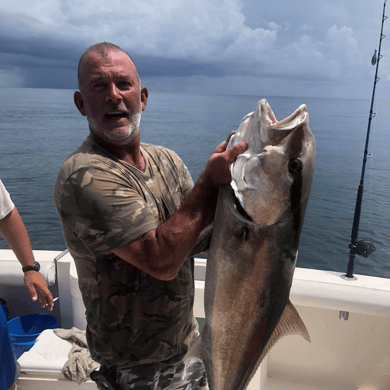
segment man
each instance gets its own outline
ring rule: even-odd
[[[38,301],[37,290],[41,291],[39,301],[42,307],[48,307],[51,311],[53,307],[53,298],[51,293],[48,288],[46,283],[39,271],[33,255],[29,238],[24,224],[17,210],[1,180],[0,181],[0,233],[14,252],[23,268],[24,274],[24,284],[30,295],[32,301]],[[0,367],[0,390],[14,389],[13,384],[16,378],[17,369],[15,360],[13,356],[12,348],[7,326],[7,318],[1,306],[0,309],[0,351],[2,364]]]
[[[194,290],[193,259],[186,259],[202,229],[213,221],[219,186],[230,183],[230,165],[238,155],[246,150],[247,146],[244,142],[226,151],[226,140],[216,148],[195,186],[186,167],[175,153],[162,147],[141,143],[139,128],[142,111],[147,107],[148,89],[141,85],[135,65],[130,57],[117,46],[107,43],[91,46],[80,59],[78,73],[80,90],[74,93],[75,104],[82,115],[87,117],[91,133],[82,146],[67,158],[60,170],[55,186],[54,196],[67,246],[75,261],[87,317],[87,339],[92,358],[115,372],[117,382],[123,390],[140,388],[185,389],[207,388],[203,365],[198,361],[190,360],[186,366],[183,359],[189,344],[196,334],[197,328],[192,310]]]

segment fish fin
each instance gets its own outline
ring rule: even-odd
[[[261,361],[269,351],[275,344],[278,340],[287,335],[300,334],[306,340],[310,342],[310,337],[308,332],[294,305],[293,305],[289,299],[288,302],[264,350],[260,358]]]
[[[294,305],[293,305],[289,299],[288,302],[268,342],[261,355],[252,372],[245,388],[245,389],[250,382],[257,371],[262,361],[267,354],[270,350],[276,343],[280,339],[284,336],[288,335],[299,334],[303,336],[306,340],[310,342],[310,337],[308,332]]]
[[[305,325],[300,317],[298,312],[289,299],[288,302],[279,321],[275,330],[279,330],[281,332],[281,336],[279,338],[283,337],[284,335],[293,334],[300,334],[303,338],[309,342],[311,342],[310,337]],[[280,327],[282,329],[277,329]]]
[[[197,358],[201,360],[203,360],[202,348],[201,341],[201,335],[198,335],[192,343],[190,347],[189,347],[185,356],[184,357],[184,363],[186,363],[192,358]]]

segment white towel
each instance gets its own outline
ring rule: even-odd
[[[68,379],[76,382],[80,385],[84,381],[88,380],[90,373],[96,370],[101,366],[93,360],[88,349],[85,332],[74,327],[70,329],[54,329],[54,333],[60,338],[69,340],[74,343],[68,355],[68,359],[62,370],[63,375]]]

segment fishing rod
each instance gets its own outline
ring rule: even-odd
[[[385,0],[383,7],[382,21],[378,52],[378,55],[376,49],[371,61],[374,66],[376,63],[376,69],[373,88],[370,112],[367,131],[365,147],[363,161],[361,177],[360,183],[358,189],[355,210],[351,236],[351,241],[349,255],[349,260],[347,268],[346,278],[353,278],[353,274],[354,260],[356,255],[360,255],[364,257],[367,257],[376,249],[370,241],[366,240],[358,241],[358,235],[362,202],[363,195],[364,179],[366,165],[367,159],[371,157],[368,153],[368,148],[370,131],[372,118],[376,115],[373,111],[374,100],[375,96],[376,85],[379,80],[378,74],[379,62],[382,57],[381,52],[381,44],[385,36],[383,32],[384,21],[388,18],[385,14],[385,9],[387,0]]]

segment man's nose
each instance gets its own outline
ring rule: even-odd
[[[115,83],[111,83],[109,87],[108,93],[106,99],[110,102],[117,102],[121,100],[121,97],[120,92]]]

